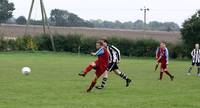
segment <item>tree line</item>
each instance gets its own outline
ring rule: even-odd
[[[90,22],[95,26],[93,27],[101,28],[105,28],[120,29],[127,29],[140,30],[144,29],[145,26],[145,29],[150,30],[166,31],[179,31],[180,29],[179,25],[173,22],[164,22],[164,23],[156,21],[152,21],[147,24],[143,24],[145,23],[141,20],[138,20],[134,22],[129,21],[127,22],[123,22],[117,21],[113,22],[111,21],[95,20],[90,20]]]
[[[51,9],[50,17],[48,18],[48,22],[49,22],[51,26],[73,27],[82,27],[101,28],[122,29],[129,29],[140,30],[144,29],[144,24],[142,20],[138,20],[134,22],[129,21],[127,22],[114,21],[94,20],[85,20],[77,15],[66,10],[57,9],[53,9],[52,11]],[[15,10],[14,5],[15,4],[11,3],[7,0],[1,0],[0,5],[0,23],[7,23],[22,24],[22,25],[26,24],[26,20],[28,20],[23,16],[19,16],[17,19],[13,18],[12,13]],[[180,28],[179,27],[176,23],[172,22],[164,22],[164,23],[156,21],[152,21],[145,25],[145,28],[149,30],[169,31],[179,31]],[[41,25],[43,24],[41,20],[37,20],[31,19],[30,24],[35,25]]]
[[[66,11],[68,10],[53,9],[51,12],[49,19],[50,20],[48,20],[51,26],[71,27],[84,27],[97,28],[101,28],[120,29],[126,29],[139,30],[143,30],[144,28],[144,23],[142,20],[138,20],[134,22],[129,21],[127,22],[113,21],[115,22],[110,21],[98,20],[85,20],[81,18],[77,15],[73,13]],[[164,23],[156,21],[152,21],[145,25],[145,29],[149,30],[168,31],[179,31],[180,29],[180,28],[177,23],[171,22],[164,22]],[[26,24],[26,18],[23,16],[21,16],[16,19],[16,24]],[[41,20],[33,20],[33,19],[29,22],[33,25],[41,25],[43,24]]]
[[[50,37],[49,35],[39,34],[40,35],[30,36],[21,36],[14,39],[7,40],[0,36],[0,50],[1,52],[12,51],[28,51],[32,52],[39,51],[53,51],[51,43]],[[150,39],[133,40],[124,38],[110,37],[106,39],[110,42],[109,43],[119,48],[123,56],[132,57],[132,56],[137,57],[153,57],[155,56],[155,52],[157,48],[159,45],[159,41],[154,40]],[[91,52],[95,50],[95,42],[100,38],[94,37],[88,37],[83,35],[77,34],[71,34],[65,35],[57,34],[53,34],[54,40],[55,48],[57,52],[69,52],[76,53],[89,54],[89,52]],[[167,43],[170,53],[170,57],[173,58],[178,58],[180,59],[190,57],[190,49],[188,49],[185,45],[181,44],[173,44]]]

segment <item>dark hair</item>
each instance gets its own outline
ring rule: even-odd
[[[102,41],[108,44],[108,43],[107,39],[103,38],[104,39],[99,39]]]
[[[101,40],[99,40],[97,41],[95,42],[99,44],[102,46],[103,46],[103,42]]]

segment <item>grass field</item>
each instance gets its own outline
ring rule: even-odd
[[[102,90],[98,90],[94,89],[91,93],[86,93],[85,90],[90,83],[93,72],[89,73],[85,78],[79,77],[77,74],[91,61],[96,59],[93,57],[83,55],[79,56],[74,54],[58,53],[0,53],[0,108],[200,108],[200,79],[194,75],[190,76],[185,75],[187,67],[190,65],[190,61],[170,61],[169,69],[175,75],[175,79],[173,82],[169,80],[167,76],[165,76],[163,81],[158,81],[159,73],[157,72],[153,72],[154,68],[154,61],[151,59],[129,58],[123,59],[120,65],[121,69],[135,82],[129,88],[125,88],[125,82],[111,72],[109,79],[109,82],[106,89]],[[22,66],[30,66],[32,69],[32,73],[28,76],[22,75],[20,71]]]

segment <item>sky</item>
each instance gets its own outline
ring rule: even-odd
[[[51,9],[59,9],[68,10],[68,11],[76,14],[80,17],[86,20],[95,19],[99,19],[111,21],[115,21],[118,20],[122,22],[128,21],[132,21],[133,22],[139,19],[142,20],[144,19],[144,13],[139,9],[146,7],[150,9],[147,13],[147,23],[151,21],[169,22],[173,21],[181,26],[183,22],[196,12],[200,7],[200,0],[43,0],[49,18]],[[32,0],[9,0],[9,2],[13,2],[15,5],[14,17],[16,18],[22,15],[26,17],[28,16],[30,5]],[[40,5],[39,2],[41,0],[35,0],[34,8],[33,11],[32,15],[32,19],[41,19]]]

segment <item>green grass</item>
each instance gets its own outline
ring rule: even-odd
[[[187,69],[190,64],[190,61],[170,61],[169,70],[175,75],[175,79],[172,83],[165,74],[163,81],[158,81],[159,73],[157,72],[153,72],[154,68],[154,59],[145,59],[127,58],[122,60],[120,64],[121,70],[127,74],[135,83],[128,88],[125,88],[125,82],[111,72],[106,89],[100,90],[93,89],[92,93],[86,93],[85,91],[88,85],[90,84],[94,71],[90,73],[84,78],[78,76],[77,73],[87,65],[91,61],[95,60],[95,57],[86,56],[84,55],[78,56],[74,54],[58,53],[0,53],[0,108],[200,108],[200,79],[194,75],[190,76],[185,75]],[[27,76],[22,75],[20,70],[24,66],[30,66],[32,70],[31,74]],[[194,69],[193,73],[196,73]]]

